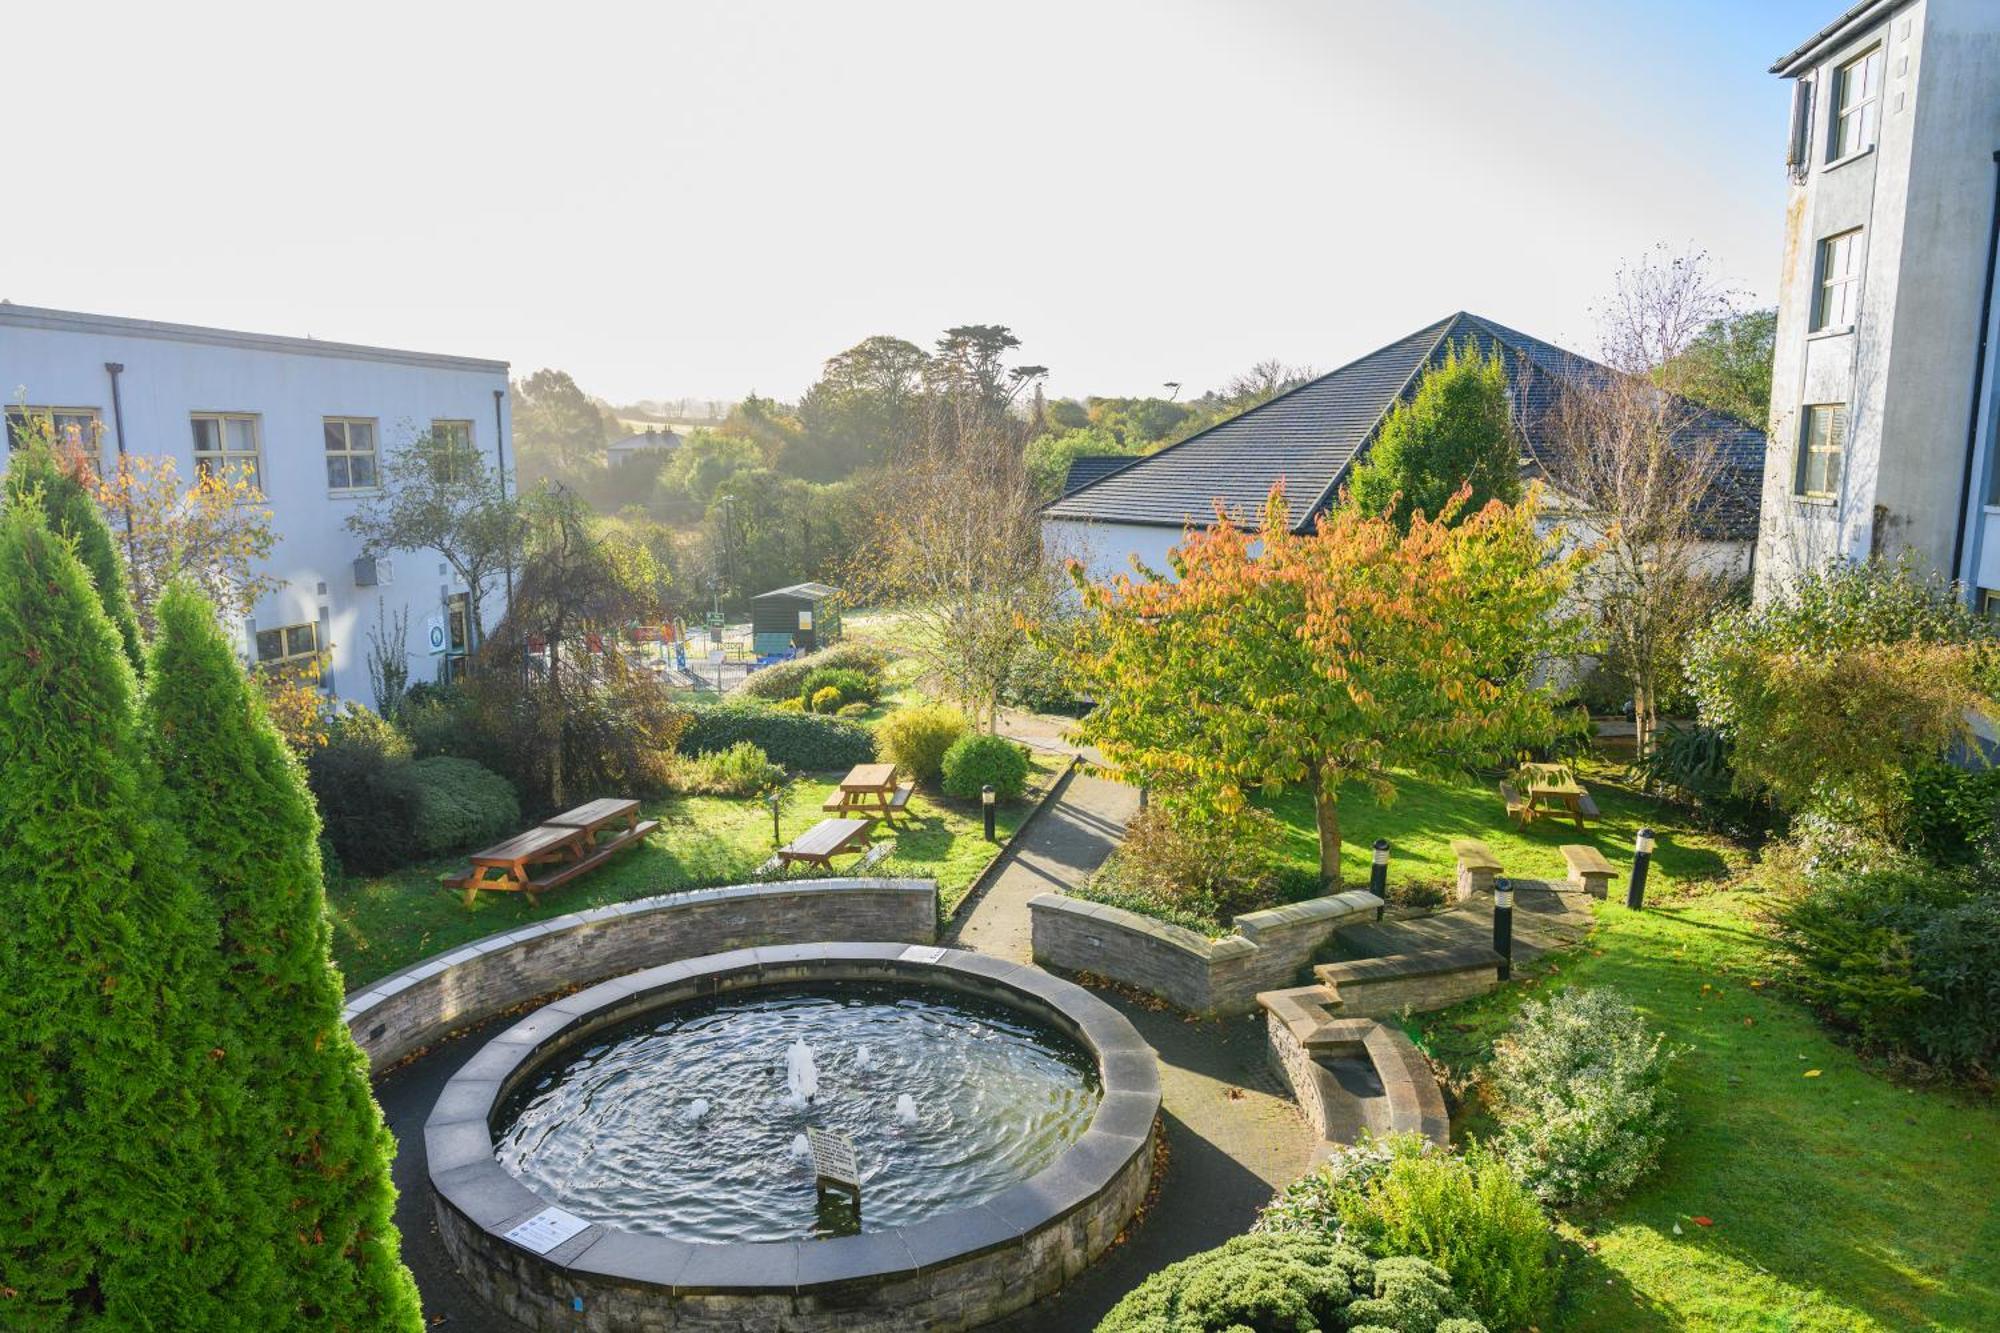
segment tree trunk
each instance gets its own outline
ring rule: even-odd
[[[1337,890],[1341,882],[1341,834],[1338,809],[1338,776],[1323,767],[1316,775],[1314,791],[1316,825],[1319,839],[1321,877],[1330,890]]]
[[[1653,694],[1641,684],[1635,681],[1633,690],[1634,700],[1634,760],[1643,760],[1650,751],[1652,737],[1656,728],[1653,713]]]

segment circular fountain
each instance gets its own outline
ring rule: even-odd
[[[465,1277],[505,1312],[537,1328],[644,1327],[719,1319],[733,1326],[815,1327],[970,1328],[1052,1292],[1114,1239],[1147,1190],[1159,1096],[1153,1055],[1125,1020],[1086,992],[1039,971],[975,954],[910,945],[829,944],[735,951],[634,973],[548,1005],[493,1039],[445,1086],[425,1131],[441,1233]],[[851,1146],[859,1200],[821,1188],[807,1134]]]

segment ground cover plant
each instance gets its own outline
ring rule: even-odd
[[[1616,903],[1598,908],[1600,927],[1584,948],[1550,955],[1517,971],[1524,984],[1412,1021],[1410,1026],[1459,1095],[1453,1116],[1454,1137],[1489,1136],[1497,1130],[1479,1076],[1523,1003],[1556,990],[1615,986],[1680,1055],[1667,1078],[1677,1114],[1655,1170],[1619,1202],[1561,1223],[1560,1232],[1580,1246],[1551,1328],[1570,1330],[1745,1328],[1820,1330],[2000,1327],[2000,1214],[1994,1184],[2000,1177],[2000,1115],[1989,1101],[1941,1088],[1902,1085],[1825,1030],[1778,984],[1766,920],[1776,900],[1751,888],[1662,887],[1660,893],[1638,914]]]

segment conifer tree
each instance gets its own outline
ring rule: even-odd
[[[1437,520],[1464,487],[1470,490],[1455,512],[1460,521],[1472,517],[1494,498],[1511,505],[1520,499],[1519,464],[1520,448],[1511,416],[1506,367],[1498,348],[1489,354],[1469,343],[1448,347],[1444,358],[1423,371],[1411,397],[1391,408],[1367,452],[1353,470],[1347,485],[1351,504],[1366,515],[1387,514],[1406,532],[1416,512]]]
[[[45,435],[30,430],[16,446],[7,466],[6,493],[10,500],[37,496],[51,530],[74,541],[76,555],[82,562],[117,634],[124,654],[134,671],[144,671],[141,638],[116,542],[86,481],[88,465],[80,458],[62,458]]]
[[[155,1328],[168,1310],[179,1328],[229,1328],[237,1320],[218,1294],[215,1237],[227,1227],[215,1176],[208,1071],[215,924],[181,868],[181,848],[157,812],[158,793],[137,728],[134,673],[73,540],[50,531],[47,493],[23,484],[0,512],[0,830],[0,1130],[0,1322],[9,1327]]]
[[[207,601],[189,585],[176,583],[159,602],[145,713],[146,729],[163,775],[166,804],[190,839],[190,864],[220,910],[222,1012],[229,1016],[230,1061],[246,1081],[246,1108],[229,1122],[229,1158],[253,1165],[254,1183],[232,1178],[233,1195],[248,1187],[270,1205],[255,1215],[270,1237],[269,1325],[356,1331],[422,1329],[415,1283],[401,1261],[389,1164],[394,1146],[371,1094],[365,1060],[342,1021],[343,984],[329,957],[330,935],[319,862],[317,815],[298,763],[281,739]]]

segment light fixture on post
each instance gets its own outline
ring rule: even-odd
[[[1381,920],[1386,905],[1387,883],[1387,871],[1389,860],[1389,845],[1386,839],[1378,838],[1374,843],[1370,882],[1370,890],[1378,899],[1376,920]]]
[[[996,842],[995,825],[995,809],[996,795],[994,787],[990,784],[984,784],[981,791],[984,821],[984,835],[988,842]]]
[[[1641,910],[1651,855],[1654,849],[1655,837],[1653,830],[1647,826],[1637,830],[1633,863],[1628,888],[1627,907],[1631,910]]]
[[[1511,979],[1511,925],[1513,910],[1513,888],[1509,878],[1499,877],[1494,880],[1493,950],[1499,956],[1498,979],[1503,982]]]

